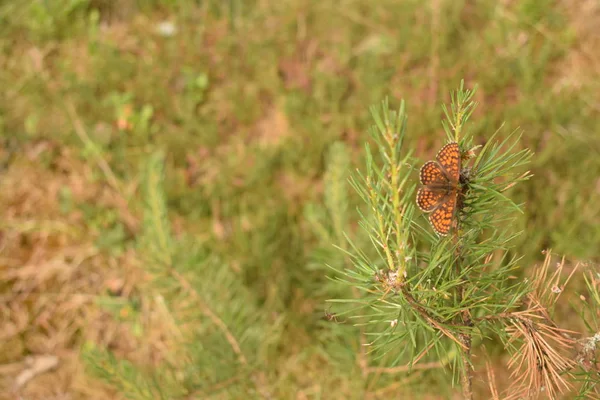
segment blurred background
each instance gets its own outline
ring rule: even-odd
[[[511,252],[522,257],[522,267],[539,263],[546,248],[573,261],[600,261],[600,3],[594,0],[379,0],[281,0],[178,1],[174,0],[0,0],[0,398],[14,398],[13,390],[27,399],[78,399],[135,398],[128,389],[162,368],[161,378],[182,390],[181,376],[196,376],[195,389],[163,398],[265,398],[278,399],[453,398],[452,374],[387,369],[395,360],[370,360],[360,345],[361,330],[333,314],[325,300],[352,295],[326,276],[333,274],[326,264],[343,268],[345,260],[333,245],[343,245],[343,232],[358,236],[357,197],[345,182],[350,171],[363,166],[370,107],[387,97],[394,108],[405,98],[409,120],[406,147],[421,159],[430,159],[445,141],[442,106],[464,78],[467,89],[478,85],[476,100],[480,103],[468,128],[482,145],[501,126],[500,139],[519,128],[524,133],[518,145],[536,152],[531,167],[534,178],[509,193],[525,209],[513,229],[523,231]],[[152,193],[164,201],[176,280],[157,279],[163,272],[148,267],[148,250],[140,240]],[[164,157],[164,183],[145,192],[143,188],[152,177],[157,154]],[[476,391],[487,388],[485,370],[475,381]],[[197,335],[185,352],[178,350],[191,331]],[[193,295],[174,295],[174,286],[187,287]],[[494,362],[506,361],[500,351]]]

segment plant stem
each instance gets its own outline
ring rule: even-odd
[[[463,364],[464,370],[462,378],[462,382],[463,396],[465,400],[473,400],[472,383],[472,377],[471,366],[469,360],[470,356],[470,347],[471,349],[470,336],[468,339],[468,346],[469,350],[465,350],[465,357],[463,357]]]
[[[465,400],[472,400],[473,396],[472,389],[472,370],[470,361],[471,353],[472,340],[470,332],[465,333],[460,333],[459,337],[463,345],[462,352],[463,350],[463,368],[462,383],[463,395]],[[468,328],[468,327],[472,326],[472,321],[468,310],[463,310],[461,313],[461,321],[463,326]],[[466,287],[466,282],[459,286],[459,303],[461,303],[463,299]],[[456,260],[457,273],[460,273],[460,260],[459,251],[457,247],[457,262]]]
[[[472,385],[472,370],[470,361],[472,341],[471,333],[467,331],[458,335],[463,345],[462,349],[463,353],[463,369],[462,382],[463,395],[465,400],[473,400]],[[458,244],[458,222],[457,222],[453,237],[456,248],[455,253],[456,259],[455,264],[457,276],[460,276],[462,265],[462,260],[460,248]],[[463,310],[461,313],[461,325],[467,329],[473,325],[469,310]],[[458,288],[458,300],[459,306],[462,302],[467,288],[468,280],[462,283]]]
[[[464,333],[460,333],[459,337],[462,343],[463,358],[463,372],[461,381],[464,400],[473,400],[472,383],[472,369],[470,360],[471,356],[472,339],[471,334],[468,330],[473,324],[468,308],[461,312],[461,325],[467,329]],[[454,123],[451,124],[454,130],[455,141],[459,142],[461,134],[463,121],[466,112],[470,104],[466,98],[458,93],[456,94],[457,104]],[[459,223],[457,219],[453,233],[453,243],[455,247],[455,268],[457,276],[461,276],[462,264],[461,248],[459,244]],[[458,288],[458,304],[462,305],[465,293],[467,288],[468,280],[464,280]]]
[[[460,337],[466,349],[463,349],[463,367],[462,386],[464,398],[466,400],[473,400],[472,385],[472,376],[473,372],[470,360],[471,358],[471,348],[472,342],[470,334],[461,334]]]

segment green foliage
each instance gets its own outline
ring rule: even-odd
[[[7,2],[0,11],[0,21],[9,26],[26,29],[31,36],[38,40],[43,40],[49,37],[54,38],[64,38],[66,33],[74,21],[78,21],[88,7],[90,0],[43,1],[26,0],[22,2]]]
[[[327,169],[324,176],[324,189],[325,187],[324,200],[325,204],[333,225],[334,243],[344,243],[343,236],[349,220],[348,211],[348,197],[346,179],[350,166],[350,161],[348,151],[346,147],[343,143],[337,142],[332,145],[328,155],[328,162]]]
[[[373,368],[405,363],[409,358],[382,344],[362,358],[361,328],[375,334],[391,329],[398,303],[377,312],[382,325],[363,328],[366,317],[356,318],[355,303],[326,303],[327,298],[364,299],[353,287],[326,279],[354,269],[348,252],[364,251],[364,277],[389,265],[385,251],[370,242],[371,233],[357,228],[356,208],[368,217],[372,204],[349,192],[345,172],[365,163],[361,149],[370,121],[365,106],[386,97],[407,99],[410,118],[399,161],[412,149],[420,158],[442,143],[439,106],[462,77],[479,88],[475,98],[483,104],[473,112],[462,142],[464,151],[487,142],[503,121],[507,121],[478,162],[487,172],[475,177],[469,196],[488,199],[465,208],[463,222],[469,241],[525,232],[505,245],[510,255],[490,260],[490,269],[510,264],[514,254],[520,254],[519,266],[532,266],[540,260],[540,250],[550,248],[578,259],[597,260],[600,226],[597,188],[600,120],[597,116],[598,62],[593,51],[595,13],[573,11],[568,3],[548,1],[482,2],[382,0],[376,3],[323,1],[315,2],[129,0],[111,1],[70,1],[6,0],[0,2],[0,130],[3,185],[21,171],[42,171],[49,187],[67,187],[59,195],[63,224],[78,223],[77,238],[97,248],[100,268],[119,275],[130,257],[141,260],[145,276],[133,278],[134,291],[125,298],[102,295],[95,305],[134,332],[140,347],[151,345],[148,326],[133,312],[123,321],[121,307],[154,311],[162,295],[184,334],[189,328],[199,335],[172,348],[198,358],[199,373],[186,358],[173,369],[190,370],[188,394],[200,387],[208,392],[231,378],[237,381],[212,397],[228,398],[255,388],[249,375],[259,364],[274,398],[300,397],[317,398],[414,397],[413,384],[445,396],[445,382],[432,371],[380,373]],[[412,208],[412,227],[399,226],[416,245],[408,249],[408,271],[415,277],[415,263],[423,269],[421,285],[433,307],[444,303],[443,315],[458,305],[476,311],[478,305],[436,298],[437,279],[459,280],[457,274],[438,277],[429,264],[450,262],[445,255],[456,245],[437,241],[423,216]],[[535,178],[502,193],[505,183],[492,181],[495,158],[527,148],[536,153],[530,168]],[[172,272],[179,273],[238,338],[249,367],[243,367],[220,330],[192,301]],[[6,219],[11,220],[15,205],[26,205],[37,194],[6,188]],[[164,154],[163,182],[144,186],[151,154]],[[415,170],[422,162],[410,156],[402,172],[413,171],[404,187],[407,199],[414,199]],[[76,397],[90,381],[80,375],[73,385],[57,381],[56,385]],[[458,350],[424,359],[443,359],[443,365],[460,359]],[[170,37],[160,34],[158,27],[167,20],[177,29]],[[489,208],[499,203],[506,219],[490,219]],[[42,288],[51,293],[62,293],[67,281]],[[160,197],[161,206],[151,211],[147,193]],[[59,320],[84,333],[86,321],[69,321]],[[495,191],[514,201],[525,212],[517,213]],[[384,163],[374,142],[372,166]],[[391,208],[381,198],[376,207],[387,216]],[[159,239],[164,234],[169,244],[164,255]],[[338,322],[326,320],[325,311],[336,314]],[[395,193],[382,185],[392,204]],[[424,344],[433,333],[414,338]],[[25,344],[32,328],[17,339]],[[26,175],[18,180],[37,182],[37,178]],[[131,356],[131,365],[148,364]],[[36,218],[37,209],[22,218]],[[263,349],[255,359],[253,346]],[[513,152],[503,152],[513,142]]]
[[[600,306],[600,292],[598,283],[600,280],[600,276],[595,268],[586,272],[585,279],[586,289],[572,305],[573,308],[577,313],[585,325],[585,337],[580,340],[580,348],[575,358],[578,365],[579,369],[575,375],[577,379],[581,384],[578,391],[576,399],[581,399],[592,398],[598,395],[599,390],[598,386],[600,382],[594,367],[597,362],[597,351],[600,340],[600,321],[598,317]]]
[[[326,170],[324,176],[324,198],[323,204],[308,204],[304,210],[304,216],[309,226],[311,232],[315,237],[318,244],[312,255],[314,262],[309,266],[313,269],[324,272],[324,265],[328,263],[338,268],[342,268],[345,262],[345,257],[335,250],[334,245],[345,246],[345,232],[350,230],[348,213],[349,197],[347,178],[350,166],[349,152],[346,145],[340,142],[334,142],[328,152]],[[326,293],[333,289],[326,284],[320,288]]]
[[[86,359],[92,368],[94,373],[115,387],[125,398],[133,400],[162,399],[168,399],[177,398],[183,396],[185,392],[178,382],[170,375],[168,371],[162,371],[158,369],[154,371],[144,371],[142,367],[136,366],[125,360],[119,360],[111,353],[105,350],[101,349],[90,343],[85,346],[82,356]]]
[[[278,337],[278,320],[270,320],[259,311],[256,295],[243,287],[243,282],[229,267],[210,255],[190,238],[175,239],[171,231],[164,194],[164,156],[160,152],[150,155],[143,169],[143,186],[141,195],[144,201],[144,216],[142,230],[137,241],[137,247],[143,258],[144,269],[151,279],[145,286],[143,302],[155,304],[157,298],[165,299],[170,317],[176,321],[175,332],[169,332],[177,346],[170,349],[167,363],[157,367],[147,367],[144,373],[131,362],[118,359],[105,350],[96,349],[87,353],[87,361],[100,376],[129,398],[178,398],[190,395],[201,397],[213,392],[246,393],[261,390],[258,376],[271,341]],[[99,299],[99,304],[106,309],[122,310],[122,302]],[[139,324],[140,314],[128,313],[133,324]]]
[[[492,136],[478,152],[472,145],[473,137],[463,133],[467,120],[474,110],[473,91],[464,90],[462,85],[453,97],[452,106],[444,126],[450,139],[459,143],[463,160],[461,174],[468,176],[459,184],[458,195],[462,203],[454,214],[456,222],[449,236],[441,238],[431,233],[419,215],[415,213],[413,167],[415,160],[403,148],[406,136],[406,110],[403,102],[398,111],[390,111],[386,100],[380,108],[372,108],[374,124],[370,131],[375,144],[376,153],[367,146],[366,171],[353,177],[353,185],[370,210],[361,215],[361,225],[371,239],[371,246],[377,250],[376,257],[368,257],[363,249],[352,243],[349,253],[355,268],[341,271],[346,277],[341,281],[359,289],[365,295],[359,299],[337,300],[354,303],[361,308],[360,318],[368,324],[371,350],[380,354],[393,354],[393,364],[414,365],[419,360],[436,359],[444,365],[452,362],[455,372],[461,371],[469,383],[463,382],[463,389],[470,393],[470,354],[474,345],[487,336],[506,337],[504,316],[516,312],[526,303],[526,296],[534,289],[525,282],[515,283],[511,274],[517,267],[517,259],[509,258],[510,242],[518,233],[511,229],[515,211],[521,211],[503,192],[530,177],[522,169],[532,156],[528,150],[513,150],[519,141],[510,135],[503,141],[496,141]]]
[[[145,202],[144,211],[143,230],[139,237],[138,242],[139,249],[146,259],[148,268],[170,268],[173,262],[174,251],[170,227],[167,214],[166,202],[164,198],[164,188],[162,187],[164,178],[164,156],[160,153],[155,153],[148,160],[144,171],[143,184],[144,182],[142,195]]]

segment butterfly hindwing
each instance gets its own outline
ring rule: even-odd
[[[417,204],[420,209],[425,212],[430,212],[434,210],[440,203],[444,197],[447,193],[447,190],[441,189],[433,189],[425,186],[425,187],[420,188],[417,194]]]
[[[447,194],[440,205],[429,215],[429,221],[434,229],[439,235],[444,236],[449,232],[456,207],[457,198],[457,194],[456,190],[453,190]]]

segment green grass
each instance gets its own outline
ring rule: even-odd
[[[332,273],[324,264],[345,263],[332,245],[342,245],[341,227],[357,236],[356,196],[351,194],[342,217],[334,207],[341,201],[323,185],[344,180],[344,171],[361,166],[370,106],[388,96],[394,108],[404,97],[409,115],[407,142],[419,158],[428,159],[443,142],[442,105],[464,77],[467,87],[477,84],[479,105],[469,128],[481,144],[504,122],[501,137],[520,127],[524,133],[520,146],[534,150],[533,178],[509,194],[526,206],[517,228],[524,230],[516,249],[525,267],[542,259],[541,250],[548,248],[571,259],[598,262],[600,235],[600,120],[597,116],[600,58],[596,41],[598,16],[576,11],[569,1],[521,1],[505,6],[498,2],[436,1],[318,1],[119,1],[72,0],[68,1],[5,1],[0,3],[0,139],[2,143],[1,206],[8,245],[1,255],[7,268],[0,269],[0,288],[8,295],[14,332],[0,348],[0,364],[18,363],[25,355],[62,350],[76,353],[86,339],[110,346],[121,356],[139,361],[147,358],[135,347],[158,338],[152,335],[116,343],[113,334],[132,328],[125,323],[106,330],[97,320],[111,321],[110,312],[89,304],[79,313],[69,307],[75,295],[105,296],[109,282],[119,281],[123,295],[132,299],[142,297],[143,268],[137,262],[136,236],[143,217],[142,175],[148,160],[157,150],[166,154],[165,196],[174,237],[186,237],[233,274],[264,320],[277,326],[265,340],[258,362],[264,365],[266,385],[276,398],[363,398],[366,392],[377,398],[430,385],[435,375],[362,375],[358,361],[356,328],[324,321],[325,300],[339,295],[340,288],[325,278]],[[91,376],[81,373],[68,380],[59,372],[55,393],[71,393],[73,398],[104,397],[107,389]],[[20,266],[54,257],[60,258],[64,272],[23,283],[24,277],[12,274]],[[167,19],[178,29],[171,38],[157,34],[157,25]],[[90,247],[94,254],[78,264],[68,250]],[[52,383],[40,378],[27,386],[32,392]],[[10,293],[21,285],[29,291],[25,299]],[[437,382],[436,393],[450,393],[449,383]],[[69,320],[74,331],[66,334],[57,321]],[[47,293],[57,304],[50,309],[41,298]],[[77,358],[61,368],[76,370]]]

